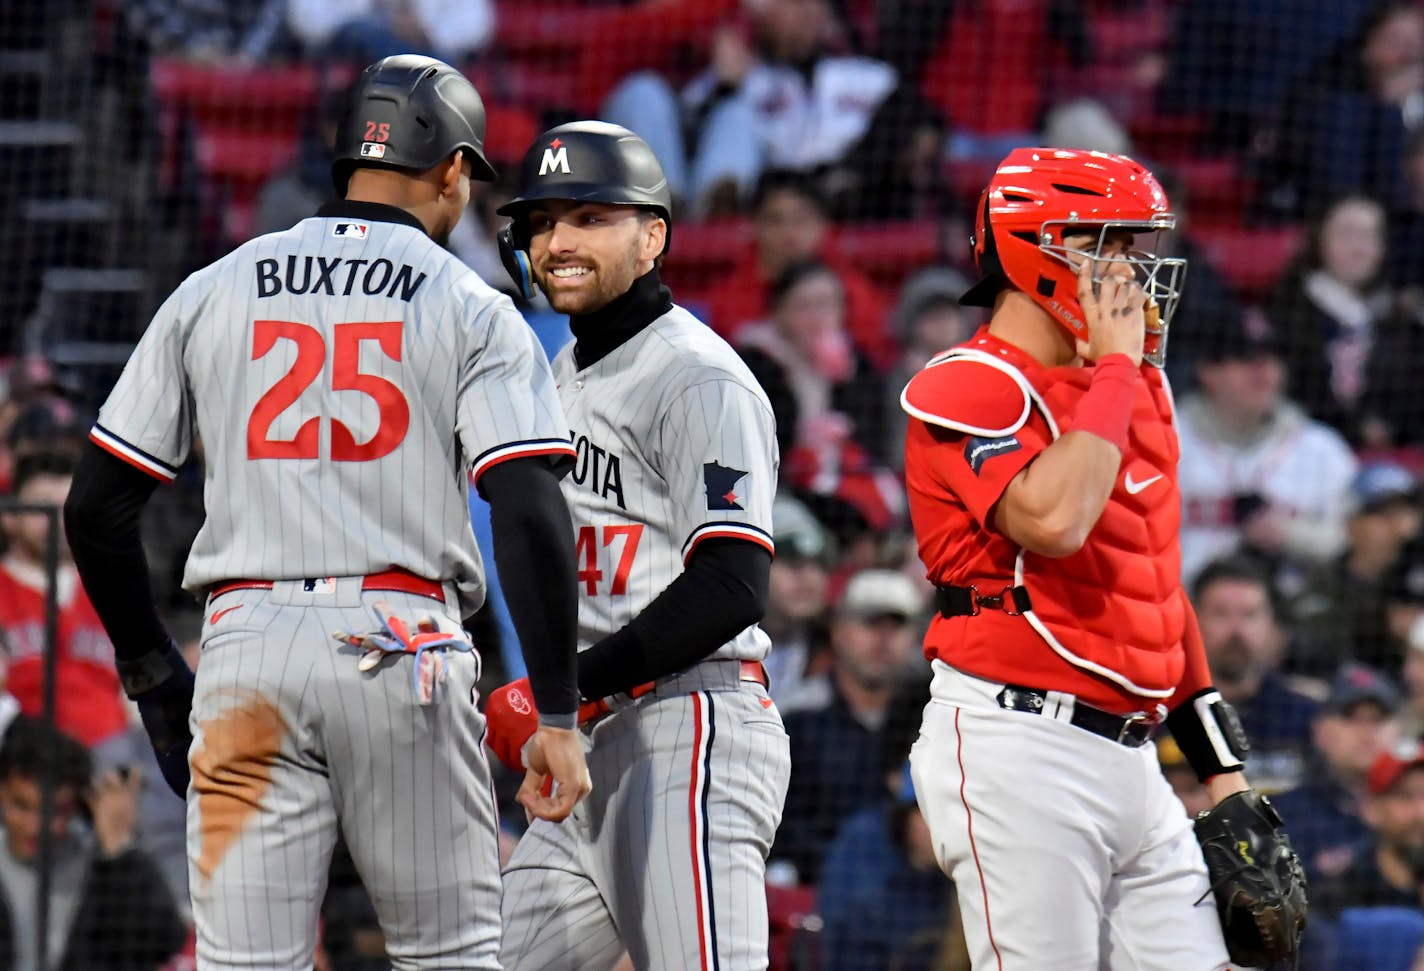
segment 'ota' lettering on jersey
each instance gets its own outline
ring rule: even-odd
[[[272,297],[284,291],[296,295],[323,293],[327,295],[352,295],[359,279],[360,291],[367,296],[382,295],[410,302],[426,279],[424,271],[418,274],[409,264],[401,264],[398,271],[389,259],[349,259],[334,257],[288,255],[284,275],[277,259],[261,259],[255,265],[259,298]]]
[[[1016,437],[998,438],[972,437],[967,440],[964,450],[965,458],[974,474],[978,475],[984,463],[991,458],[1019,450],[1022,446]]]
[[[621,479],[621,467],[618,455],[592,443],[586,436],[570,431],[570,438],[576,453],[575,465],[570,477],[575,484],[582,486],[586,484],[591,491],[605,499],[609,498],[611,494],[619,509],[626,510]]]
[[[704,463],[704,482],[708,510],[741,510],[745,508],[738,501],[741,497],[734,491],[741,479],[747,476],[747,471],[722,466],[715,462]]]

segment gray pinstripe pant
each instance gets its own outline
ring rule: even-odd
[[[482,743],[484,720],[472,701],[479,663],[472,654],[450,654],[449,676],[436,703],[422,708],[413,697],[410,656],[389,657],[369,673],[357,671],[358,650],[336,644],[332,630],[365,631],[374,625],[362,602],[382,599],[409,622],[442,607],[433,600],[408,594],[359,591],[359,579],[339,578],[331,594],[304,593],[301,581],[279,582],[273,591],[241,590],[213,598],[208,609],[192,719],[194,780],[188,799],[188,847],[199,969],[309,969],[312,965],[318,914],[338,825],[375,907],[395,969],[497,969],[499,882],[495,808]]]
[[[511,971],[601,971],[611,967],[626,947],[639,971],[750,971],[767,968],[768,931],[765,892],[765,860],[780,820],[790,772],[789,744],[780,717],[761,685],[737,681],[737,662],[712,661],[662,687],[636,705],[597,722],[589,733],[588,756],[594,791],[562,825],[536,821],[518,845],[505,872],[503,964]]]

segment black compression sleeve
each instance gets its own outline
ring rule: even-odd
[[[141,511],[158,484],[155,479],[90,443],[81,456],[64,509],[64,522],[69,546],[84,588],[108,634],[118,661],[130,661],[166,647],[172,642],[157,613],[151,589],[149,571],[140,533]]]
[[[537,708],[547,723],[572,728],[578,704],[575,670],[577,600],[575,560],[570,515],[559,485],[560,475],[545,457],[532,457],[507,460],[486,470],[477,483],[490,504],[494,554],[502,589],[521,646]]]
[[[629,624],[590,647],[579,656],[579,688],[583,697],[593,699],[623,691],[682,670],[704,659],[741,631],[759,621],[764,614],[769,593],[771,554],[759,545],[745,540],[713,539],[699,544],[685,570]]]

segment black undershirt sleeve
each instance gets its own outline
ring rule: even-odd
[[[490,468],[481,475],[477,485],[490,504],[494,554],[502,591],[520,642],[535,701],[542,721],[557,727],[574,728],[578,699],[575,668],[577,597],[575,558],[570,515],[560,488],[561,470],[543,457],[509,459]]]
[[[605,697],[675,673],[701,661],[763,616],[768,601],[771,553],[754,542],[735,539],[710,539],[698,544],[684,571],[626,626],[593,645],[579,656],[578,682],[581,695],[588,699]]]
[[[152,594],[149,571],[140,531],[141,511],[159,483],[156,479],[90,443],[80,458],[63,512],[67,539],[81,582],[108,634],[118,661],[131,661],[167,648],[173,641],[159,618]]]

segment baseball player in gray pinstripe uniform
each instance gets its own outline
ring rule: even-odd
[[[402,55],[373,64],[359,79],[339,134],[333,176],[345,197],[290,230],[257,238],[188,278],[160,308],[100,413],[65,512],[74,558],[114,644],[121,680],[139,706],[169,784],[187,795],[190,878],[200,968],[310,969],[327,866],[340,828],[374,904],[396,969],[499,969],[499,882],[495,810],[474,690],[480,662],[460,624],[484,599],[484,573],[468,519],[466,490],[472,481],[491,502],[496,560],[510,599],[542,717],[528,750],[532,779],[520,800],[539,819],[562,820],[589,786],[576,712],[574,569],[559,475],[573,465],[567,425],[547,362],[514,307],[441,247],[468,203],[470,179],[494,177],[482,153],[486,119],[478,93],[460,73],[431,58]],[[185,587],[208,598],[196,684],[153,610],[137,515],[157,482],[171,479],[198,437],[204,445],[206,518],[186,565]],[[547,796],[538,792],[546,773],[557,784]]]
[[[656,269],[669,236],[669,196],[661,168],[646,143],[625,129],[597,122],[578,122],[551,129],[524,157],[518,196],[500,211],[514,218],[502,237],[507,262],[520,285],[536,284],[569,319],[576,339],[552,364],[578,458],[563,486],[573,515],[579,601],[579,684],[593,795],[561,823],[535,821],[520,841],[505,872],[503,962],[512,971],[610,968],[625,949],[638,969],[744,971],[768,966],[764,863],[782,812],[790,768],[788,741],[759,664],[770,644],[756,624],[765,608],[772,552],[771,513],[777,470],[773,414],[764,393],[729,345],[672,300]],[[529,707],[518,682],[492,694],[487,710],[492,743],[503,759],[517,765]]]

